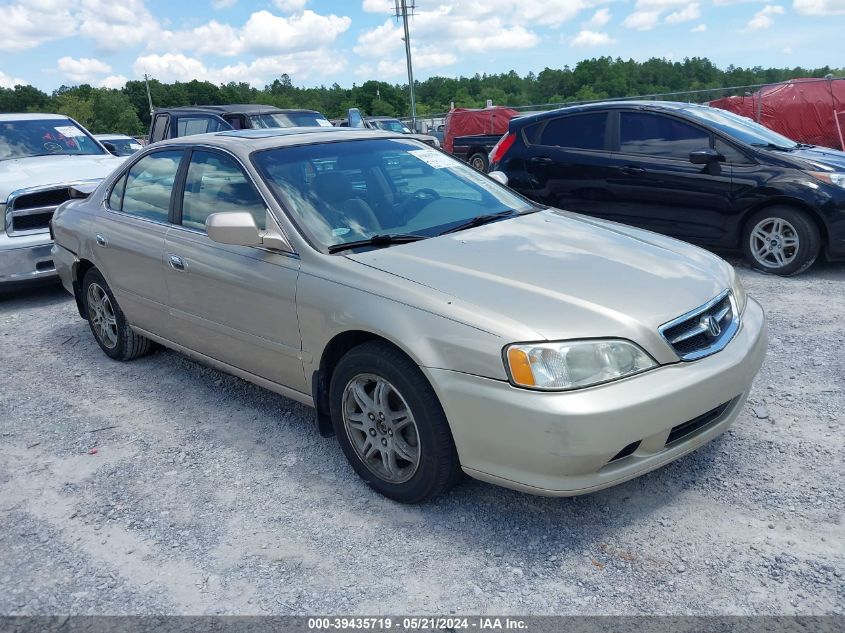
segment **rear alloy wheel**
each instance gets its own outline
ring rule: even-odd
[[[755,268],[770,273],[786,276],[797,274],[807,269],[816,260],[820,247],[820,239],[819,230],[811,218],[801,211],[786,207],[771,207],[758,212],[748,222],[743,241],[743,247],[746,257]]]
[[[339,442],[349,462],[361,478],[372,488],[391,499],[406,503],[418,503],[439,495],[459,481],[462,473],[446,416],[434,391],[419,367],[401,351],[385,342],[373,341],[354,348],[341,358],[332,374],[329,395],[332,422]]]
[[[468,163],[474,168],[479,171],[486,173],[488,169],[489,165],[489,161],[488,156],[481,152],[477,152],[469,158]]]
[[[132,330],[126,322],[125,318],[107,283],[97,269],[92,268],[85,274],[82,284],[83,300],[88,322],[95,339],[103,351],[110,357],[117,360],[130,360],[148,354],[153,348],[153,342]]]

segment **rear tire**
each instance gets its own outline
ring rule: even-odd
[[[82,296],[87,320],[95,339],[105,354],[114,359],[124,361],[132,360],[150,353],[154,348],[153,342],[132,330],[127,323],[124,315],[107,283],[97,269],[92,268],[85,273],[82,284]]]
[[[763,209],[753,215],[748,221],[744,230],[742,247],[746,258],[754,268],[769,273],[784,276],[799,274],[807,269],[815,262],[821,247],[821,238],[818,226],[806,212],[788,206],[771,206]]]
[[[477,170],[484,173],[488,172],[489,164],[489,160],[487,155],[482,152],[476,152],[469,157],[468,163]]]
[[[384,496],[403,503],[419,503],[438,496],[456,484],[463,476],[446,416],[436,395],[418,366],[400,351],[385,342],[375,341],[363,344],[349,351],[338,363],[333,373],[329,393],[332,422],[340,445],[352,467],[369,486]]]

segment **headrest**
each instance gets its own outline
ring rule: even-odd
[[[317,175],[313,182],[313,184],[316,194],[322,199],[330,203],[338,202],[350,199],[356,196],[349,178],[342,172],[333,171]]]

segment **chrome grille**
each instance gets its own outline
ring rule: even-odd
[[[56,208],[71,197],[69,187],[65,185],[58,187],[53,187],[35,190],[24,190],[12,193],[7,204],[5,222],[5,229],[8,235],[17,235],[48,230],[49,222]]]
[[[739,315],[734,298],[730,290],[726,290],[706,304],[679,317],[659,327],[660,333],[673,349],[681,360],[688,361],[699,359],[717,352],[724,348],[734,336],[739,327]]]

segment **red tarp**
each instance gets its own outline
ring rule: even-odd
[[[795,79],[785,83],[767,86],[749,96],[740,97],[734,96],[711,101],[709,105],[736,113],[752,119],[771,129],[796,141],[844,150],[840,133],[845,134],[845,80]],[[838,112],[839,130],[836,124]]]
[[[480,134],[503,134],[507,131],[509,121],[519,115],[518,111],[500,106],[495,106],[490,108],[480,109],[469,109],[457,108],[450,111],[446,118],[445,125],[444,148],[450,154],[453,150],[453,141],[455,137]]]

